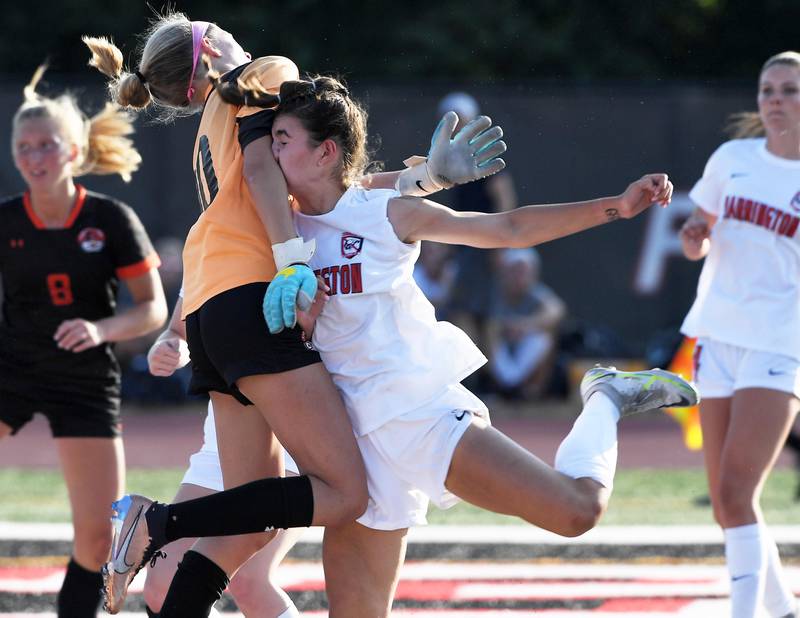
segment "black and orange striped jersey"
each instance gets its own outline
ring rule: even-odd
[[[57,359],[76,366],[75,353],[60,350],[52,338],[61,321],[77,318],[93,321],[114,315],[119,280],[139,276],[159,266],[160,262],[142,224],[131,208],[113,198],[87,191],[78,185],[76,202],[64,226],[60,228],[46,228],[31,206],[28,194],[14,197],[0,203],[0,272],[3,294],[0,328],[0,361],[42,369],[36,364],[42,361],[50,368],[50,361]]]
[[[212,89],[207,97],[196,139],[193,162],[203,212],[190,231],[184,249],[184,286],[183,317],[195,311],[205,302],[221,292],[249,283],[270,281],[275,273],[271,245],[243,176],[243,150],[252,141],[270,135],[274,111],[256,107],[237,107],[226,103]],[[240,79],[247,82],[254,78],[270,93],[277,93],[283,81],[299,79],[297,66],[289,59],[277,55],[257,59],[222,76],[222,81]]]

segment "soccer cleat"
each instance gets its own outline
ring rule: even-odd
[[[691,407],[699,402],[700,396],[694,386],[678,375],[661,369],[654,369],[645,371],[629,372],[618,371],[615,367],[598,367],[586,371],[580,387],[581,395],[585,405],[591,395],[596,392],[601,392],[608,396],[619,409],[621,417],[663,407]]]
[[[113,512],[111,520],[113,527],[113,539],[110,560],[102,569],[103,583],[104,607],[111,614],[117,614],[122,608],[130,583],[141,568],[156,555],[157,550],[164,544],[155,542],[149,530],[145,514],[154,502],[146,497],[131,494],[111,504]]]

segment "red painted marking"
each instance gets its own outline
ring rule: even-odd
[[[456,590],[468,582],[462,581],[412,581],[407,580],[400,581],[395,596],[396,599],[411,599],[423,601],[432,600],[449,600],[454,598]]]
[[[635,599],[612,599],[605,602],[594,611],[627,613],[634,612],[675,612],[682,609],[696,600],[691,598],[673,598]]]
[[[33,580],[50,577],[55,574],[64,573],[65,569],[62,567],[0,567],[0,580],[6,579]]]

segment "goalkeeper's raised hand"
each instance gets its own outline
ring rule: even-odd
[[[486,116],[479,116],[470,122],[454,135],[459,118],[455,112],[447,112],[440,121],[433,135],[427,159],[418,158],[418,162],[400,173],[396,187],[403,195],[411,195],[423,197],[437,191],[483,178],[498,172],[505,167],[505,161],[499,157],[508,149],[502,140],[503,132],[499,126],[492,126],[491,119]]]

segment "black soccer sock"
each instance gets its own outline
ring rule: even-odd
[[[207,618],[215,602],[220,599],[229,582],[227,575],[218,565],[200,553],[189,550],[184,555],[173,578],[158,617],[163,618]]]
[[[91,571],[83,568],[72,557],[68,564],[64,581],[58,596],[57,602],[58,618],[94,618],[98,611],[101,599],[101,591],[103,583],[101,573],[97,571]]]
[[[261,532],[274,528],[308,527],[312,523],[314,508],[312,487],[308,476],[262,479],[211,495],[167,506],[159,505],[167,514],[164,535],[167,542],[187,537],[225,536]],[[150,525],[151,515],[148,510],[147,517]],[[157,519],[155,512],[152,519]]]

